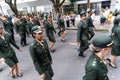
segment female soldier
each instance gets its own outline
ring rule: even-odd
[[[89,58],[85,67],[85,73],[86,71],[84,78],[83,76],[83,80],[109,80],[108,76],[107,75],[108,71],[105,60],[104,61],[105,56],[109,54],[111,50],[112,42],[113,44],[111,37],[107,35],[100,35],[102,36],[97,36],[93,41],[91,46],[90,44],[90,48],[93,52]]]
[[[80,43],[79,51],[79,55],[77,56],[85,57],[84,55],[85,49],[86,51],[89,47],[89,42],[88,41],[89,37],[88,28],[86,26],[86,21],[85,23],[86,17],[86,13],[83,9],[80,14],[81,19],[79,23],[78,22],[77,31],[77,44],[79,45]]]
[[[39,26],[34,26],[32,29],[32,35],[35,40],[31,45],[29,49],[30,50],[30,54],[32,58],[34,65],[40,76],[43,80],[52,80],[53,72],[52,67],[51,69],[52,60],[49,50],[48,45],[45,39],[41,39],[43,38],[43,31],[41,27]]]
[[[17,76],[20,77],[23,75],[19,73],[18,67],[17,62],[18,64],[18,60],[15,54],[15,52],[11,46],[10,43],[20,51],[22,50],[16,45],[16,44],[13,40],[8,34],[4,34],[3,31],[2,27],[0,27],[0,59],[2,62],[7,64],[10,68],[10,76],[13,78],[15,78],[14,71],[15,71]]]
[[[120,56],[120,18],[116,18],[114,21],[114,25],[112,29],[112,35],[114,46],[113,44],[111,54],[112,56],[111,57],[107,59],[109,61],[109,65],[114,68],[117,68],[115,64],[114,64],[116,57],[116,56]]]
[[[65,16],[61,15],[60,22],[60,31],[57,33],[61,33],[61,41],[64,42],[65,40],[64,39],[66,35],[66,33],[64,21],[64,17]]]
[[[50,50],[51,52],[55,52],[55,49],[53,48],[56,41],[54,37],[54,31],[56,34],[56,32],[53,25],[52,20],[53,19],[49,16],[47,16],[47,22],[46,20],[44,27],[45,25],[46,35],[50,42]]]

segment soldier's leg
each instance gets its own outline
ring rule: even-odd
[[[52,80],[52,78],[49,71],[45,71],[46,78],[43,80]]]
[[[52,78],[54,74],[53,70],[51,66],[49,66],[47,70],[48,71],[45,71],[46,76],[45,80],[52,80]]]
[[[24,45],[27,45],[26,40],[26,31],[23,35],[23,39]]]
[[[23,41],[24,40],[23,33],[20,33],[21,38],[20,43],[23,47],[24,46]]]
[[[84,51],[89,48],[90,43],[89,45],[88,40],[84,40],[86,41],[82,41],[82,43],[80,45],[79,51],[80,50],[79,56],[86,57],[84,55]]]
[[[86,40],[84,43],[84,47],[82,48],[84,52],[85,51],[89,48],[90,43]]]

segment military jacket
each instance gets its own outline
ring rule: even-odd
[[[24,22],[20,22],[16,21],[14,25],[15,25],[16,29],[17,34],[18,33],[22,33],[26,32],[26,24]]]
[[[45,23],[46,36],[49,37],[49,36],[53,36],[53,32],[57,33],[56,32],[55,30],[52,22],[50,24],[47,20]]]
[[[11,46],[10,43],[15,47],[18,49],[20,48],[16,45],[16,44],[11,38],[8,34],[2,34],[4,35],[4,39],[6,40],[3,40],[0,36],[0,58],[4,57],[4,58],[8,57],[12,57],[15,53],[15,52]]]
[[[86,27],[86,23],[82,21],[81,20],[78,24],[77,29],[77,42],[83,41],[84,40],[88,40],[89,35],[88,34],[88,28]]]
[[[65,28],[64,19],[60,19],[60,26],[61,28]]]
[[[43,45],[42,45],[38,42],[35,40],[31,45],[29,49],[30,50],[30,54],[32,58],[34,65],[36,69],[40,75],[44,73],[45,69],[46,71],[47,69],[51,64],[50,63],[52,60],[48,46],[47,42],[46,41],[46,40],[41,41]]]
[[[33,21],[35,27],[35,25],[40,25],[39,19],[37,18],[35,18],[31,21]]]
[[[89,27],[94,27],[91,16],[88,16],[86,19],[86,26]]]
[[[113,42],[115,46],[120,46],[120,26],[114,26],[112,30]]]
[[[100,58],[93,53],[88,60],[86,66],[85,65],[85,70],[86,72],[84,78],[83,76],[83,80],[109,80],[107,75],[108,71],[106,64],[104,64],[103,60],[102,62]]]
[[[11,30],[13,30],[13,23],[12,22],[7,20],[3,20],[3,26],[5,30],[6,31],[11,34],[12,34]]]

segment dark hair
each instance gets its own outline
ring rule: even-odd
[[[32,33],[32,37],[35,38],[34,34],[36,33]]]

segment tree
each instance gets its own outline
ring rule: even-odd
[[[74,11],[74,5],[76,1],[77,0],[69,0],[71,3],[70,7],[71,5],[71,11]]]
[[[53,4],[53,6],[55,10],[56,13],[61,13],[61,7],[65,1],[66,0],[50,0]]]
[[[90,8],[90,0],[87,0],[87,8]]]
[[[4,0],[6,1],[4,2],[8,4],[15,15],[18,15],[18,11],[16,3],[16,0]]]

